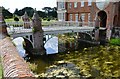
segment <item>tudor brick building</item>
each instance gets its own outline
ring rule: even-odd
[[[57,7],[58,11],[57,9],[58,17],[58,21],[79,21],[80,19],[81,18],[83,22],[94,22],[99,15],[101,22],[101,24],[100,22],[101,26],[101,27],[116,26],[120,26],[120,2],[104,2],[104,4],[101,2],[102,3],[98,2],[92,2],[92,0],[89,0],[85,2],[81,0],[81,2],[72,2],[74,1],[70,2],[57,2]],[[102,5],[104,6],[101,6]]]

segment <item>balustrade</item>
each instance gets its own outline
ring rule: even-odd
[[[82,27],[83,26],[87,26],[94,27],[94,24],[96,23],[92,22],[81,22],[69,21],[56,21],[58,22],[54,22],[48,26],[77,26],[78,28],[78,26]]]
[[[55,21],[57,22],[47,23],[46,21],[46,24],[50,24],[48,26],[44,26],[43,29],[45,31],[50,30],[48,31],[52,30],[50,31],[54,30],[52,31],[57,30],[74,29],[79,29],[77,28],[86,26],[90,27],[94,27],[94,22],[82,22],[68,21]],[[8,22],[6,23],[8,27],[7,26],[8,33],[12,34],[15,33],[22,33],[20,32],[24,33],[28,32],[32,32],[32,26],[33,28],[32,23],[33,22],[23,22],[25,23],[21,22]],[[30,24],[30,28],[28,28],[24,27],[24,23],[29,24]]]

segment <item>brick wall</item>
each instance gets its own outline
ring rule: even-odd
[[[4,74],[4,79],[12,79],[10,78],[14,79],[19,78],[20,79],[24,79],[22,78],[27,79],[35,79],[34,75],[29,68],[29,66],[28,65],[22,57],[20,57],[16,49],[16,47],[15,47],[10,39],[11,38],[6,37],[8,38],[4,38],[3,40],[0,40],[0,53],[2,61],[3,71],[4,71],[3,76]]]
[[[74,2],[66,2],[66,11],[67,9],[66,16],[66,21],[70,21],[70,14],[72,14],[72,20],[75,21],[75,14],[79,14],[78,15],[79,18],[83,12],[85,15],[85,21],[83,22],[88,22],[88,13],[91,13],[90,17],[91,15],[91,21],[95,21],[95,19],[97,15],[97,13],[101,11],[102,10],[98,9],[95,2],[94,3],[93,1],[91,6],[88,6],[88,2],[85,2],[84,7],[81,7],[81,2],[79,2],[78,1],[77,6],[78,7],[74,8]],[[107,20],[106,23],[107,21],[106,27],[110,26],[114,26],[112,27],[116,26],[120,26],[119,22],[120,20],[120,16],[119,18],[120,14],[120,10],[119,12],[120,8],[120,4],[119,6],[120,2],[115,2],[117,3],[110,2],[109,5],[103,10],[106,12],[107,16]],[[73,4],[72,5],[71,8],[68,7],[69,3]],[[117,19],[116,17],[114,22],[114,18],[115,16],[117,16]]]

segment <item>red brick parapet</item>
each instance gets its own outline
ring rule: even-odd
[[[3,73],[4,79],[12,79],[10,78],[15,79],[13,78],[17,79],[15,78],[22,79],[35,79],[35,76],[34,75],[29,68],[28,64],[25,62],[23,58],[19,56],[18,51],[17,51],[15,46],[13,44],[9,37],[6,37],[8,38],[4,38],[3,40],[0,40],[0,53],[2,61],[3,71]]]

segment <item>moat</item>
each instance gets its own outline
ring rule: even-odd
[[[70,62],[76,65],[80,70],[80,72],[79,70],[81,76],[90,77],[102,78],[105,77],[103,78],[114,77],[120,77],[120,62],[119,64],[120,58],[119,59],[120,53],[120,46],[114,46],[110,45],[112,46],[102,46],[94,47],[84,48],[83,50],[79,51],[71,51],[68,53],[69,52],[64,53],[60,53],[52,55],[37,57],[35,57],[35,58],[28,61],[30,67],[33,72],[37,75],[41,77],[42,77],[41,74],[46,72],[46,71],[49,67],[50,66],[57,64],[60,61],[65,61]],[[57,74],[57,71],[56,72]]]

